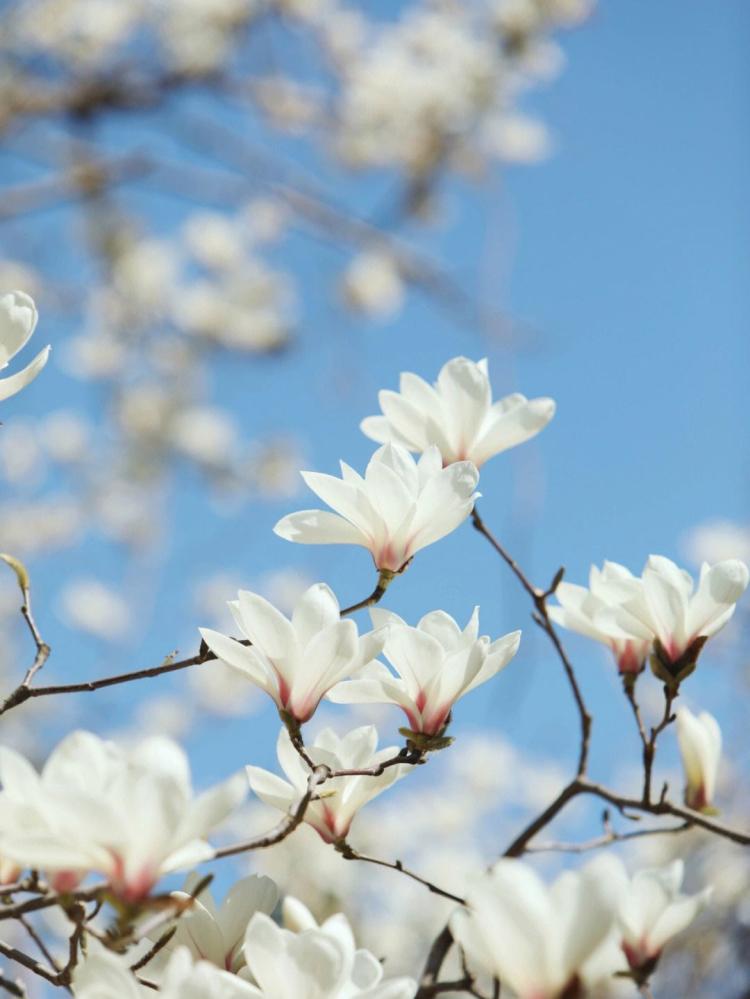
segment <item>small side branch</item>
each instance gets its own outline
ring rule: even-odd
[[[400,860],[392,862],[360,854],[345,842],[340,842],[335,845],[336,850],[347,860],[360,861],[397,871],[424,886],[432,893],[462,905],[466,904],[464,899],[440,887],[405,867]]]

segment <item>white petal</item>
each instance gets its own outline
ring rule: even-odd
[[[370,538],[343,517],[327,511],[317,510],[304,510],[286,516],[280,519],[273,529],[276,534],[286,540],[304,544],[352,544],[370,548]]]
[[[32,335],[37,324],[38,316],[35,304],[30,295],[20,291],[12,291],[0,297],[0,369],[6,367],[8,363],[26,344]]]
[[[12,397],[33,381],[46,364],[49,356],[50,346],[43,349],[28,365],[19,372],[0,380],[0,401]]]

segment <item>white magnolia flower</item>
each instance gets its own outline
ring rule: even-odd
[[[685,790],[685,802],[687,806],[698,811],[712,810],[712,806],[721,754],[722,740],[721,730],[715,718],[706,711],[697,716],[684,707],[677,710],[677,737],[687,782]]]
[[[528,399],[519,393],[506,396],[493,404],[486,359],[477,363],[460,356],[446,363],[441,370],[433,387],[417,375],[407,372],[400,374],[400,393],[384,389],[378,394],[383,415],[367,417],[360,426],[367,436],[378,442],[395,442],[413,451],[425,451],[434,444],[439,448],[444,465],[470,459],[478,468],[490,458],[535,436],[549,423],[555,413],[555,402],[549,398]]]
[[[146,999],[154,993],[146,987],[138,983],[128,964],[126,957],[108,950],[95,937],[88,935],[86,943],[86,954],[79,961],[73,971],[72,980],[72,992],[76,999]]]
[[[360,670],[382,651],[385,635],[374,631],[360,637],[355,622],[341,619],[338,601],[329,587],[323,583],[317,583],[307,589],[297,603],[289,620],[261,595],[240,590],[238,600],[228,603],[240,632],[252,644],[248,646],[211,629],[201,629],[201,635],[208,646],[223,662],[237,670],[271,696],[280,710],[300,722],[305,722],[313,715],[322,697],[334,684]]]
[[[38,313],[33,299],[22,291],[12,291],[0,297],[0,370],[4,369],[12,358],[24,347],[34,332],[37,323]],[[6,378],[0,379],[0,400],[4,400],[18,393],[35,378],[46,364],[51,347],[47,346],[24,368],[15,374]]]
[[[657,657],[670,672],[670,667],[680,668],[683,657],[688,658],[685,667],[692,668],[703,640],[715,634],[726,624],[734,612],[736,603],[746,588],[750,579],[747,566],[739,560],[731,559],[709,566],[706,562],[702,565],[697,590],[690,574],[665,557],[651,555],[642,574],[644,600],[625,601],[619,620],[624,629],[628,629],[634,617],[651,630],[658,642]],[[687,674],[680,671],[677,680]]]
[[[602,569],[591,566],[588,588],[562,581],[554,592],[560,606],[549,606],[549,616],[554,622],[566,628],[605,644],[611,649],[621,674],[637,674],[642,670],[653,641],[653,631],[622,606],[627,602],[639,605],[641,618],[645,617],[645,610],[642,579],[632,575],[628,569],[617,563],[605,560]]]
[[[163,874],[191,867],[215,855],[204,837],[240,803],[246,790],[245,780],[239,774],[195,798],[191,786],[188,762],[182,749],[173,741],[160,737],[149,738],[127,751],[88,732],[78,731],[65,738],[49,757],[40,775],[22,755],[6,747],[0,748],[0,853],[21,865],[54,873],[53,884],[59,890],[72,888],[86,873],[97,872],[107,877],[113,890],[124,900],[136,901],[145,897]]]
[[[152,975],[155,967],[161,969],[172,952],[179,948],[185,947],[195,961],[204,960],[222,969],[237,973],[245,964],[242,948],[245,932],[252,917],[257,911],[270,915],[276,907],[279,895],[277,885],[268,877],[252,875],[236,881],[218,908],[210,892],[207,887],[174,922],[176,932],[170,941],[148,966],[148,975]],[[195,888],[202,879],[196,874],[191,874],[187,879],[183,890],[171,894],[176,900],[188,902]],[[158,933],[160,937],[164,930],[163,926]]]
[[[164,999],[254,999],[258,992],[248,983],[229,971],[220,969],[210,962],[203,960],[195,962],[189,950],[183,947],[173,953],[167,966],[157,994]],[[149,990],[149,995],[154,996],[153,991]]]
[[[641,870],[622,886],[617,919],[622,939],[622,948],[632,970],[652,970],[666,943],[689,925],[707,902],[711,893],[710,888],[696,895],[688,896],[680,893],[684,872],[683,860],[676,860],[665,867]]]
[[[611,875],[618,870],[618,863],[612,856],[601,856],[578,871],[566,871],[548,887],[533,869],[523,861],[504,858],[471,887],[467,895],[468,909],[455,912],[451,920],[451,931],[471,962],[509,987],[519,999],[561,999],[575,988],[584,964],[605,940],[614,920],[617,898],[615,887],[619,882]]]
[[[444,468],[438,447],[427,448],[417,464],[406,449],[397,444],[387,444],[375,452],[368,465],[364,477],[342,462],[342,478],[316,472],[303,472],[302,476],[309,487],[336,511],[306,510],[283,517],[274,528],[276,533],[287,540],[310,544],[325,543],[360,545],[371,551],[377,569],[392,572],[399,572],[416,552],[453,531],[470,513],[477,495],[474,491],[478,478],[476,468],[469,461],[461,461]]]
[[[363,990],[366,995],[372,995],[368,990],[380,985],[374,994],[384,999],[392,996],[413,995],[414,984],[411,980],[401,979],[380,984],[383,977],[383,965],[369,950],[357,948],[351,925],[343,913],[334,914],[319,924],[308,908],[296,898],[287,895],[282,904],[282,917],[284,929],[293,933],[319,936],[324,933],[341,946],[346,956],[345,964],[349,971],[349,980],[335,993],[337,997],[360,996]]]
[[[463,632],[451,616],[440,610],[429,613],[421,619],[416,627],[410,627],[397,614],[375,607],[370,613],[375,627],[387,629],[384,653],[396,672],[396,676],[382,664],[374,662],[352,680],[343,682],[329,691],[329,699],[338,703],[395,703],[405,711],[412,733],[434,736],[441,734],[448,722],[454,703],[464,694],[490,679],[509,663],[518,649],[521,632],[515,631],[491,643],[488,636],[478,636],[479,621],[476,607]]]
[[[267,999],[363,999],[413,999],[417,983],[405,978],[382,981],[382,967],[372,954],[356,949],[349,924],[345,919],[334,917],[321,927],[309,926],[297,933],[281,928],[265,915],[256,914],[251,921],[246,934],[244,950],[248,968],[258,986],[250,994]]]
[[[380,776],[344,776],[326,780],[319,790],[319,797],[308,805],[303,820],[314,828],[326,842],[335,842],[346,837],[357,811],[409,771],[411,766],[398,764],[385,769]],[[377,730],[373,725],[354,729],[341,738],[328,728],[320,732],[306,751],[315,765],[326,765],[332,770],[366,769],[392,758],[399,752],[397,746],[377,750]],[[281,728],[277,744],[277,756],[288,781],[259,767],[247,766],[247,773],[252,791],[266,803],[288,813],[307,792],[309,769],[293,746],[287,728]]]

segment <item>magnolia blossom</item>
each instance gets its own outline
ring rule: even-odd
[[[464,694],[490,679],[509,663],[518,649],[521,633],[517,630],[493,642],[486,636],[478,636],[479,620],[477,607],[463,631],[451,616],[441,610],[426,614],[415,627],[409,627],[397,614],[374,607],[370,613],[375,627],[387,629],[384,653],[397,675],[378,662],[372,663],[354,679],[340,683],[329,692],[328,698],[338,703],[393,703],[399,705],[407,716],[411,733],[432,736],[439,736],[447,724],[454,704]]]
[[[341,619],[339,604],[332,590],[323,583],[317,583],[307,589],[297,602],[290,620],[259,594],[243,591],[229,605],[241,634],[252,644],[248,646],[211,629],[201,629],[202,638],[220,660],[237,670],[271,696],[279,709],[299,722],[307,721],[314,713],[321,698],[334,684],[360,670],[381,652],[385,636],[374,631],[360,637],[355,622]]]
[[[130,968],[126,957],[108,950],[94,936],[88,936],[86,942],[86,953],[75,966],[72,976],[72,991],[76,999],[145,999],[154,993],[137,981]]]
[[[611,649],[621,674],[637,674],[642,670],[653,641],[653,631],[631,612],[625,611],[623,606],[627,601],[639,606],[641,619],[646,616],[642,580],[632,575],[628,569],[617,563],[605,560],[602,569],[591,565],[588,588],[565,582],[560,582],[555,591],[559,606],[549,606],[549,617],[561,626],[605,644]]]
[[[735,559],[720,562],[713,566],[703,563],[697,590],[690,575],[666,557],[651,555],[640,578],[633,577],[623,566],[607,561],[601,571],[592,568],[589,589],[562,583],[555,590],[561,607],[550,607],[550,616],[558,623],[606,643],[612,648],[622,673],[638,673],[650,645],[653,649],[652,665],[656,674],[669,684],[681,681],[693,670],[703,642],[722,628],[732,616],[737,601],[747,587],[750,575],[744,563]]]
[[[358,810],[408,772],[411,767],[399,764],[387,768],[378,776],[343,776],[326,780],[319,790],[318,797],[309,803],[303,820],[311,825],[327,843],[345,839]],[[377,730],[373,725],[353,729],[341,738],[330,729],[324,729],[305,750],[315,765],[326,765],[332,770],[371,768],[397,755],[398,747],[390,747],[377,751]],[[288,781],[258,767],[248,765],[247,773],[251,788],[265,803],[288,813],[307,791],[309,769],[293,746],[287,730],[283,728],[278,735],[277,756]]]
[[[341,996],[360,995],[362,989],[366,995],[372,995],[368,990],[380,985],[374,994],[382,999],[393,999],[402,995],[411,997],[415,986],[411,980],[399,979],[380,984],[383,977],[383,965],[369,950],[357,948],[351,925],[343,913],[334,914],[319,924],[308,908],[296,898],[287,895],[282,904],[282,919],[285,930],[298,934],[307,934],[319,939],[321,934],[329,936],[345,953],[345,964],[349,969],[349,980],[337,994]]]
[[[245,932],[252,917],[257,911],[270,915],[278,903],[279,893],[276,883],[267,877],[252,875],[240,880],[234,884],[218,908],[207,887],[174,922],[175,934],[155,959],[148,963],[148,972],[151,976],[155,967],[161,967],[174,950],[185,947],[195,961],[202,959],[223,969],[237,973],[245,964],[242,948]],[[197,874],[190,874],[182,891],[171,893],[176,900],[188,902],[201,879]],[[159,932],[159,938],[165,930],[163,926]]]
[[[12,358],[24,347],[34,332],[39,317],[32,297],[22,291],[12,291],[0,297],[0,370],[4,369]],[[4,400],[18,393],[34,379],[46,364],[51,347],[47,346],[24,368],[15,374],[0,380],[0,400]]]
[[[711,811],[721,754],[722,740],[721,730],[715,718],[706,711],[697,716],[688,709],[683,707],[677,710],[677,737],[687,782],[685,790],[685,802],[687,806],[698,811]]]
[[[251,921],[246,934],[244,948],[248,969],[257,985],[250,994],[265,999],[392,999],[413,999],[416,989],[415,981],[404,978],[382,981],[383,968],[372,954],[356,948],[349,924],[344,917],[334,917],[318,928],[313,922],[297,933],[281,928],[265,915],[257,913]]]
[[[364,477],[342,462],[342,478],[316,472],[303,472],[302,476],[309,487],[335,511],[306,510],[283,517],[275,526],[275,533],[288,540],[309,544],[326,543],[361,545],[371,552],[377,568],[392,573],[399,572],[416,552],[453,531],[470,513],[478,494],[474,492],[478,479],[477,470],[471,462],[461,461],[444,468],[438,447],[429,447],[417,462],[399,444],[387,444],[375,452],[368,465]]]
[[[127,751],[88,732],[78,731],[67,737],[51,754],[40,774],[18,753],[6,747],[0,748],[0,854],[20,865],[53,873],[53,886],[59,890],[72,889],[84,875],[92,871],[106,875],[113,890],[124,900],[137,901],[145,897],[163,874],[193,866],[215,855],[204,837],[238,805],[245,794],[245,783],[241,774],[194,798],[187,759],[179,745],[163,737],[149,738]]]
[[[615,917],[619,864],[613,857],[604,854],[578,871],[566,871],[548,887],[530,866],[520,860],[502,859],[467,892],[468,909],[456,911],[451,920],[451,931],[471,962],[509,987],[519,999],[559,999],[574,994],[583,966],[607,937]]]
[[[79,962],[73,971],[72,990],[76,999],[149,999],[157,994],[165,999],[253,999],[258,992],[245,981],[231,973],[203,960],[194,961],[189,948],[181,947],[173,952],[167,964],[157,993],[138,982],[130,967],[133,958],[108,951],[95,937],[87,936],[87,953]]]
[[[632,970],[652,971],[666,943],[689,925],[710,898],[711,888],[692,896],[679,893],[684,873],[683,860],[676,860],[665,867],[641,870],[622,885],[617,919],[622,941],[622,948]],[[618,877],[622,883],[624,869]]]
[[[158,994],[163,999],[253,999],[258,993],[248,982],[226,970],[219,969],[213,964],[205,960],[194,962],[193,957],[188,948],[182,947],[174,952],[165,970]],[[149,990],[149,995],[154,996],[153,991]]]
[[[643,619],[652,629],[660,645],[660,653],[670,664],[679,661],[697,639],[712,637],[725,625],[734,613],[736,603],[747,587],[750,577],[747,566],[737,559],[729,559],[710,566],[706,563],[702,564],[697,590],[690,575],[664,556],[650,556],[642,576],[648,614]],[[626,609],[639,616],[639,607],[626,605]]]
[[[444,464],[470,459],[478,468],[490,458],[535,436],[549,423],[555,413],[555,402],[549,398],[528,399],[517,392],[493,403],[486,358],[477,363],[460,356],[444,364],[433,387],[416,374],[406,372],[400,375],[400,393],[383,389],[378,395],[383,415],[368,417],[360,425],[367,436],[378,442],[395,442],[413,451],[425,451],[434,444],[439,448]]]

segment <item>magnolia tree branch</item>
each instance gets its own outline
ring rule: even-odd
[[[592,720],[588,711],[572,665],[547,612],[547,600],[554,592],[562,579],[563,569],[559,570],[548,589],[542,590],[534,586],[518,564],[487,527],[475,507],[472,516],[474,528],[484,536],[509,567],[531,599],[535,607],[534,620],[549,637],[562,663],[572,691],[580,719],[580,749],[576,775],[541,813],[533,819],[505,850],[503,857],[518,857],[534,849],[530,844],[539,832],[546,828],[574,798],[584,795],[595,796],[607,802],[631,820],[639,818],[639,813],[657,816],[668,816],[683,820],[679,826],[656,829],[647,829],[621,834],[608,829],[603,836],[582,844],[552,844],[552,849],[569,849],[573,852],[582,852],[624,839],[657,834],[678,834],[694,827],[698,827],[740,845],[750,845],[750,834],[727,826],[704,814],[668,801],[666,784],[658,800],[653,800],[651,793],[652,772],[658,737],[665,728],[674,721],[672,707],[676,692],[665,686],[665,703],[663,717],[647,736],[632,683],[625,682],[625,692],[633,711],[643,748],[644,782],[641,799],[621,795],[600,784],[591,781],[586,777]],[[440,971],[454,940],[450,928],[447,924],[433,942],[428,955],[415,999],[425,999],[436,994]]]
[[[392,862],[361,854],[356,851],[346,842],[335,843],[335,848],[344,859],[364,862],[397,871],[426,887],[432,893],[462,905],[466,904],[465,899],[442,888],[405,867],[400,860]]]
[[[303,821],[308,807],[315,796],[317,789],[327,778],[328,768],[320,767],[315,767],[309,775],[307,789],[296,808],[286,816],[267,834],[242,843],[218,849],[214,855],[215,860],[271,846],[281,842],[294,832]]]
[[[13,996],[20,997],[20,999],[28,999],[28,994],[23,983],[19,980],[14,982],[0,975],[0,987],[11,995]]]
[[[531,599],[535,609],[533,616],[534,621],[548,636],[562,664],[576,704],[580,722],[580,746],[577,772],[579,776],[585,774],[587,769],[592,722],[592,718],[586,706],[573,666],[549,617],[547,607],[547,599],[552,596],[563,577],[564,569],[559,569],[547,590],[543,590],[533,585],[518,564],[487,527],[475,506],[472,515],[472,523],[476,530],[485,537],[500,556],[507,564]]]

